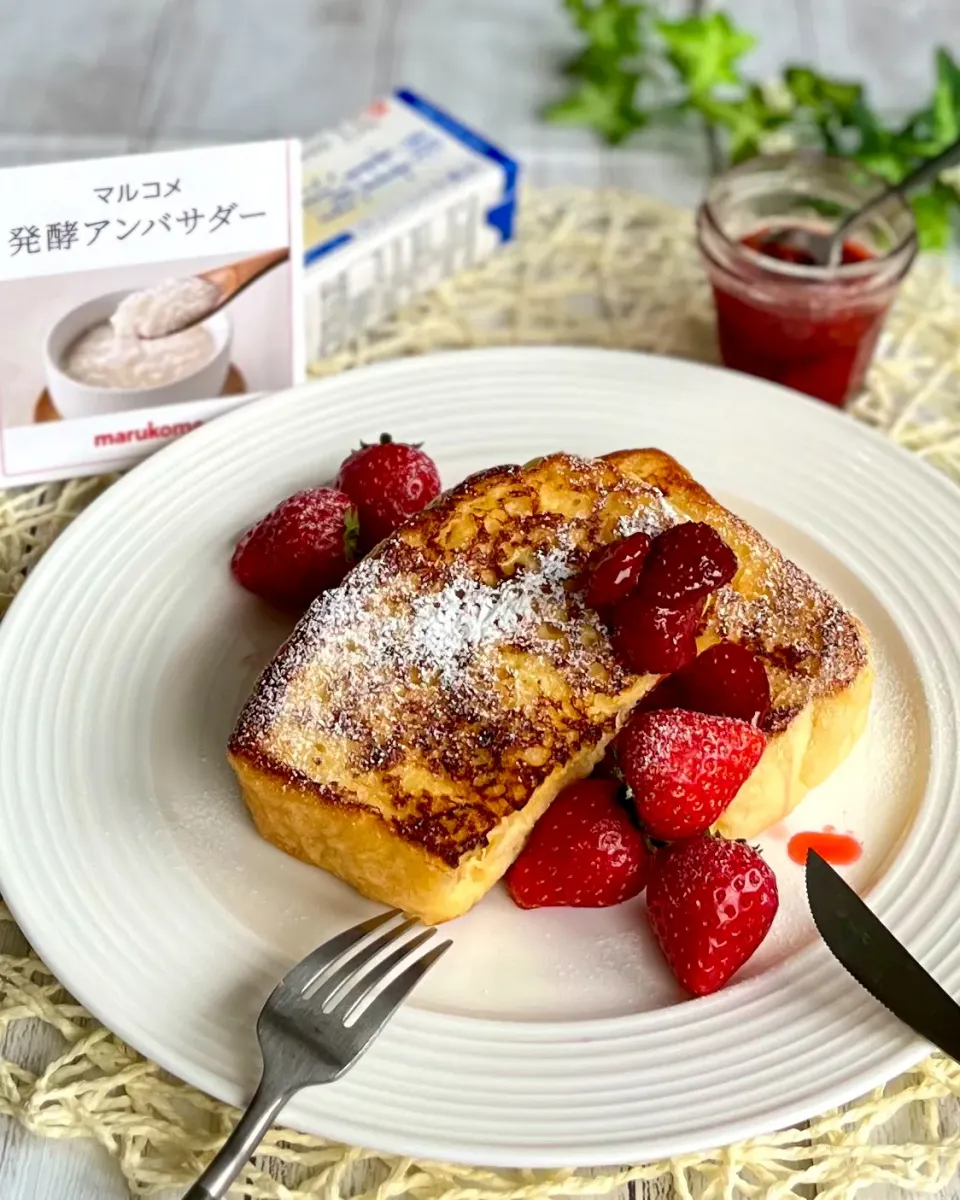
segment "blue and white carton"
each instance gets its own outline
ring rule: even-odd
[[[307,141],[303,148],[303,179],[305,335],[308,365],[314,365],[348,347],[361,333],[451,275],[479,264],[514,236],[519,167],[512,157],[447,113],[408,89],[400,89],[388,98],[374,102],[357,117]]]

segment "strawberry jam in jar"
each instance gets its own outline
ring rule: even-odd
[[[916,229],[908,204],[896,197],[858,225],[844,246],[841,261],[833,266],[817,266],[810,256],[773,238],[783,231],[808,229],[827,233],[886,184],[851,160],[802,153],[754,158],[715,178],[697,213],[698,244],[714,293],[721,358],[726,366],[788,386],[839,407],[860,390],[886,315],[899,285],[917,253]]]

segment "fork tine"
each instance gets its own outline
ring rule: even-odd
[[[415,937],[408,940],[362,975],[356,971],[352,972],[357,982],[331,1009],[331,1015],[335,1015],[345,1022],[361,1002],[388,976],[391,970],[436,934],[436,929],[432,927],[426,929]]]
[[[283,978],[277,988],[288,988],[303,993],[325,969],[334,963],[348,950],[377,929],[402,915],[399,910],[394,909],[366,920],[348,929],[325,942],[292,967]]]
[[[448,939],[416,960],[379,993],[350,1030],[361,1050],[375,1038],[421,979],[453,943]]]
[[[310,1000],[326,1005],[345,984],[356,978],[365,965],[371,961],[384,949],[417,924],[416,918],[406,918],[400,925],[391,928],[363,948],[361,952],[349,956],[340,967],[318,986],[316,990],[309,995]]]

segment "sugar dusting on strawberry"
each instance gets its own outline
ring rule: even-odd
[[[745,843],[704,836],[675,843],[654,856],[647,889],[647,908],[652,931],[675,978],[690,994],[701,996],[717,991],[744,965],[762,943],[777,912],[779,900],[775,875],[757,850]]]
[[[385,432],[377,444],[363,444],[343,461],[335,486],[351,498],[359,513],[361,548],[366,552],[390,534],[409,517],[420,511],[441,492],[440,475],[434,462],[419,446],[395,441]]]
[[[604,907],[618,904],[639,894],[645,886],[650,857],[643,838],[618,800],[619,786],[614,780],[589,779],[566,788],[535,826],[524,849],[507,872],[505,883],[513,901],[523,909],[560,906],[583,907]]]
[[[746,721],[674,709],[635,714],[619,737],[618,760],[634,798],[637,814],[645,830],[653,837],[668,840],[687,838],[705,832],[724,812],[759,761],[767,742],[764,734]]]
[[[236,546],[231,561],[231,572],[242,586],[278,608],[301,613],[320,592],[340,583],[349,570],[355,556],[357,533],[356,512],[349,498],[341,492],[328,488],[317,488],[299,492],[287,498],[246,532]]]

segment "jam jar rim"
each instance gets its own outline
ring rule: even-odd
[[[726,233],[711,206],[711,196],[716,186],[740,175],[746,176],[760,164],[767,164],[773,169],[806,160],[816,164],[831,163],[847,168],[853,165],[865,176],[877,182],[880,188],[887,188],[890,183],[877,173],[844,156],[825,154],[810,149],[768,155],[757,155],[726,169],[711,180],[695,215],[702,249],[713,260],[715,256],[703,245],[702,224],[725,246],[769,275],[812,284],[835,282],[841,276],[849,281],[856,279],[871,280],[878,272],[896,265],[899,258],[903,260],[898,273],[902,277],[912,264],[919,250],[916,222],[909,204],[901,194],[890,198],[908,216],[909,230],[891,249],[854,263],[840,263],[832,267],[792,263],[763,254]]]

